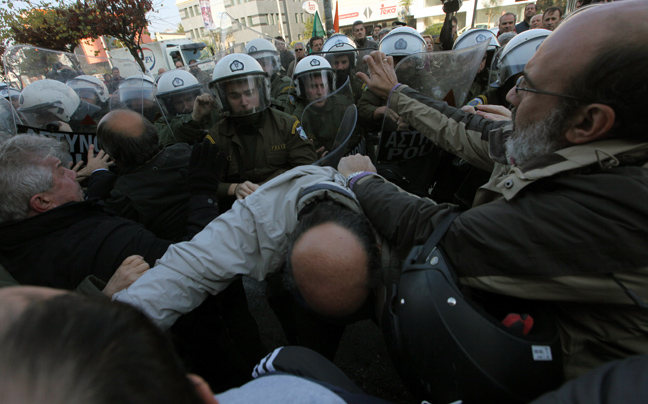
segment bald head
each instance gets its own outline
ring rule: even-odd
[[[144,122],[145,118],[140,114],[134,111],[125,109],[108,112],[100,121],[99,126],[104,128],[104,132],[108,131],[119,134],[123,136],[133,137],[140,136],[144,131]]]
[[[648,11],[648,2],[640,0],[630,0],[593,7],[578,13],[563,21],[559,27],[543,43],[532,60],[543,57],[554,61],[553,65],[548,63],[543,66],[558,77],[564,77],[566,83],[582,73],[582,71],[597,57],[613,48],[623,47],[619,40],[608,34],[617,30],[619,26],[625,26],[629,28],[624,31],[624,44],[630,44],[643,41],[648,33],[648,26],[645,22]]]
[[[311,309],[323,315],[331,317],[343,317],[353,314],[361,308],[371,289],[377,282],[381,268],[380,252],[373,229],[367,218],[362,214],[329,200],[324,199],[306,206],[299,214],[299,222],[294,232],[290,235],[286,269],[291,278],[288,286],[298,291]]]
[[[142,115],[131,110],[124,109],[112,111],[102,118],[97,128],[97,136],[99,148],[103,150],[112,157],[116,164],[122,168],[133,168],[138,167],[150,160],[153,156],[159,152],[158,135],[155,126]]]
[[[368,296],[369,290],[369,278],[368,257],[360,240],[348,230],[334,223],[324,223],[305,232],[294,244],[291,259],[291,265],[295,282],[303,298],[312,309],[321,314],[333,317],[342,317],[352,314],[360,308]]]

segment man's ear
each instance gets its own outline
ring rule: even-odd
[[[195,374],[187,374],[187,376],[194,386],[197,394],[202,401],[206,404],[219,404],[218,400],[214,396],[214,394],[211,389],[208,383],[201,377]]]
[[[577,144],[587,143],[604,137],[609,133],[615,122],[615,113],[612,107],[604,104],[595,103],[588,105],[581,110],[566,133],[566,138],[570,143]]]
[[[56,206],[50,195],[46,192],[42,192],[34,195],[31,197],[29,202],[30,210],[38,214],[42,213],[54,208]]]

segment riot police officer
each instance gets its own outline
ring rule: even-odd
[[[96,124],[101,116],[101,109],[82,100],[72,88],[57,80],[45,79],[31,83],[21,92],[18,111],[23,117],[28,125],[34,128],[47,130],[51,132],[87,132],[96,130]]]
[[[203,93],[203,87],[197,78],[192,73],[177,69],[165,73],[160,76],[158,81],[156,97],[167,119],[159,119],[154,123],[158,131],[160,146],[164,146],[180,142],[192,144],[202,141],[207,132],[220,118],[218,111],[214,108],[215,104],[211,95]]]
[[[334,34],[325,42],[322,52],[336,73],[336,87],[339,88],[349,79],[351,84],[355,103],[357,103],[361,96],[364,90],[363,84],[356,76],[356,67],[358,63],[358,52],[353,41],[346,36],[341,34]]]
[[[150,122],[154,122],[163,115],[155,97],[157,89],[154,79],[147,75],[143,74],[137,74],[128,77],[121,82],[111,101],[111,110],[118,109],[130,109],[146,117]]]
[[[392,30],[382,39],[379,46],[379,50],[387,55],[394,57],[394,66],[407,56],[427,52],[427,45],[424,38],[417,31],[410,27],[400,27]],[[385,104],[385,100],[366,90],[358,102],[358,112],[359,118],[371,131],[379,131],[385,113],[389,113],[386,108]],[[392,111],[393,118],[397,120],[398,118]],[[412,76],[407,78],[412,81]]]
[[[281,75],[280,71],[282,67],[280,59],[280,55],[275,46],[268,40],[261,38],[257,38],[248,42],[245,47],[246,53],[254,58],[261,66],[265,72],[269,75],[271,86],[271,97],[276,107],[283,111],[290,102],[290,95],[294,89],[291,82],[290,78]]]
[[[335,78],[335,73],[327,60],[320,56],[311,55],[304,58],[297,64],[294,75],[293,80],[297,97],[296,108],[293,112],[294,116],[301,120],[305,131],[314,144],[316,150],[319,156],[326,151],[331,151],[339,126],[348,106],[353,104],[353,97],[349,86],[339,89],[334,88]],[[360,142],[360,136],[355,136],[348,145],[352,148]]]
[[[500,48],[500,44],[495,34],[487,29],[476,29],[467,31],[458,38],[455,42],[452,49],[457,50],[468,48],[476,45],[485,41],[489,41],[488,47],[469,92],[468,100],[485,93],[488,88],[489,83],[495,81],[498,55]],[[493,104],[489,99],[488,103]]]
[[[269,107],[271,103],[269,75],[254,58],[246,54],[230,54],[221,59],[214,69],[209,88],[219,108],[223,111],[225,118],[217,123],[209,133],[221,150],[229,154],[229,166],[219,186],[218,195],[221,199],[226,197],[242,199],[254,192],[260,184],[296,166],[310,164],[316,160],[315,149],[295,117]]]
[[[103,81],[93,76],[87,75],[80,75],[68,81],[66,84],[76,92],[82,100],[101,108],[104,114],[108,112],[110,95],[107,87]]]

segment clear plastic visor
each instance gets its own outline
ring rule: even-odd
[[[335,81],[333,71],[329,70],[322,70],[308,73],[304,73],[298,76],[297,80],[299,88],[299,97],[308,101],[308,102],[312,102],[318,99],[325,97],[333,92],[334,87],[333,85]]]
[[[501,86],[512,76],[523,71],[528,62],[535,53],[537,49],[546,37],[541,37],[529,41],[505,54],[500,60],[499,65],[499,82]]]
[[[158,94],[157,97],[164,112],[168,116],[172,116],[182,114],[188,114],[193,112],[193,105],[195,100],[202,92],[202,86],[192,86],[192,87],[168,93],[162,95]]]
[[[270,104],[270,82],[268,77],[259,74],[234,78],[210,83],[209,87],[212,94],[216,98],[222,109],[231,116],[241,116],[250,115],[265,110]]]

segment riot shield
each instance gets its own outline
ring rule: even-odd
[[[348,78],[344,85],[333,92],[322,97],[314,100],[306,106],[301,114],[296,110],[298,117],[302,123],[302,127],[307,135],[313,143],[318,155],[322,155],[325,151],[328,153],[336,149],[335,143],[342,123],[349,106],[354,105],[353,96]],[[366,154],[366,145],[357,127],[353,132],[351,137],[347,143],[347,149],[343,150],[343,154],[351,153],[354,154]],[[324,84],[325,93],[329,88]],[[320,76],[317,79],[321,80]]]
[[[23,124],[14,108],[12,104],[9,100],[4,98],[0,98],[0,142],[4,140],[9,137],[13,136],[17,134],[17,129],[18,125],[23,125]]]
[[[81,55],[56,51],[31,46],[19,45],[7,48],[3,57],[6,76],[11,87],[21,90],[17,111],[21,122],[16,125],[17,133],[36,133],[54,137],[67,142],[74,161],[77,162],[85,158],[90,144],[97,146],[95,134],[98,121],[110,110],[111,90],[114,84],[122,81],[121,75],[142,72],[134,61]]]
[[[409,125],[390,108],[389,99],[381,132],[377,157],[378,168],[386,178],[398,184],[401,188],[421,196],[431,197],[438,202],[455,202],[469,208],[476,187],[471,184],[465,195],[459,188],[473,168],[463,160],[439,148],[422,135],[418,129]],[[395,68],[399,82],[435,99],[445,101],[452,106],[461,106],[465,100],[487,46],[487,41],[475,46],[457,51],[415,54],[403,59]],[[480,171],[474,181],[480,185],[488,180],[488,176]]]
[[[212,77],[213,71],[218,60],[224,56],[224,54],[217,54],[211,57],[199,60],[190,61],[189,65],[175,69],[172,71],[180,70],[187,71],[193,75],[206,90],[208,84],[212,81]],[[161,74],[155,75],[155,83],[159,82]]]
[[[453,51],[414,54],[403,59],[394,69],[400,82],[409,86],[424,94],[439,100],[444,100],[451,106],[463,106],[472,83],[488,46],[488,42],[483,42],[472,47]]]
[[[159,124],[158,131],[162,130],[169,131],[169,136],[174,137],[170,123],[172,117],[166,115],[165,111],[167,111],[156,96],[157,92],[157,87],[154,81],[151,77],[144,74],[136,74],[123,80],[117,89],[111,96],[110,110],[128,109],[141,115],[152,123]]]
[[[347,107],[347,109],[342,119],[335,139],[332,146],[332,151],[317,161],[313,163],[313,165],[320,166],[325,166],[337,168],[339,161],[345,154],[345,152],[348,148],[348,144],[352,136],[356,126],[357,118],[357,107],[353,104]]]

